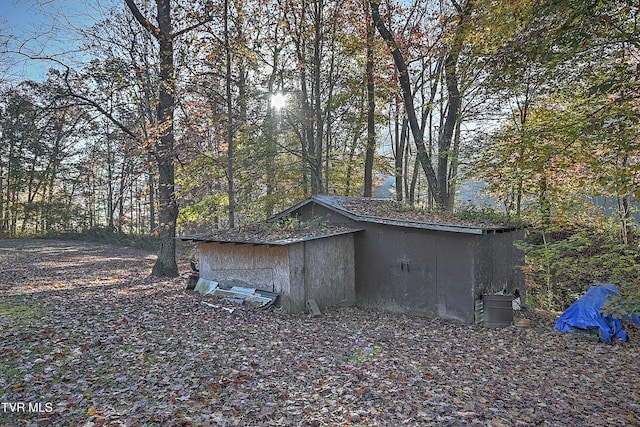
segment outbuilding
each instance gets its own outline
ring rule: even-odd
[[[504,293],[512,294],[517,290],[524,303],[525,284],[522,252],[514,246],[515,241],[524,240],[524,229],[520,226],[471,220],[455,219],[441,215],[421,215],[394,200],[329,196],[314,196],[274,217],[272,221],[295,218],[301,222],[322,219],[335,226],[364,230],[354,235],[355,300],[357,305],[401,312],[411,312],[427,316],[459,320],[466,323],[474,322],[477,302],[486,294]]]
[[[258,225],[229,230],[219,230],[208,233],[180,237],[180,239],[198,242],[200,279],[217,282],[223,288],[239,287],[256,289],[278,294],[277,304],[292,313],[305,312],[309,301],[313,300],[320,309],[341,304],[352,305],[355,301],[354,235],[357,229],[300,223],[295,220],[290,220],[283,224]]]

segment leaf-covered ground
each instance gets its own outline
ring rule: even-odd
[[[157,280],[148,277],[154,254],[133,249],[90,243],[36,240],[0,240],[0,425],[109,426],[369,426],[535,426],[619,426],[640,424],[639,330],[630,328],[631,342],[608,345],[553,332],[553,316],[529,312],[532,328],[487,329],[453,322],[353,308],[329,309],[319,318],[240,306],[185,291],[185,279]]]

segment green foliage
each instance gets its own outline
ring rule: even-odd
[[[526,258],[525,270],[527,283],[527,301],[532,306],[546,309],[563,310],[577,299],[594,283],[612,283],[619,287],[623,296],[611,309],[614,312],[621,312],[623,302],[625,306],[639,308],[638,301],[640,294],[640,256],[637,249],[637,241],[633,245],[620,243],[616,224],[581,223],[571,227],[564,226],[545,231],[537,230],[530,232],[525,242],[520,242],[517,246],[524,251]]]
[[[35,310],[31,306],[24,304],[15,304],[11,302],[2,302],[0,305],[0,317],[4,316],[11,317],[13,321],[18,321],[22,322],[39,316],[39,312]]]
[[[515,227],[527,225],[523,220],[517,217],[513,217],[499,211],[494,208],[469,205],[464,205],[457,208],[454,213],[456,218],[465,221],[476,223],[507,224]]]
[[[348,360],[350,363],[357,364],[362,364],[376,359],[378,355],[382,352],[382,348],[378,346],[365,346],[356,349],[349,357]]]
[[[512,118],[490,137],[475,159],[475,178],[484,180],[488,190],[508,212],[520,214],[534,226],[526,240],[519,245],[525,253],[529,303],[535,306],[560,310],[569,305],[591,285],[598,282],[614,283],[621,291],[622,297],[613,301],[609,309],[618,313],[639,309],[640,283],[638,261],[638,236],[634,234],[630,207],[640,194],[638,133],[640,128],[638,119],[639,69],[634,58],[638,47],[636,10],[629,2],[601,1],[596,2],[543,0],[517,2],[513,17],[497,22],[493,13],[508,11],[513,2],[499,1],[483,7],[491,36],[486,38],[491,86],[515,106]],[[609,219],[605,218],[592,201],[594,197],[604,197],[617,203],[617,208]]]
[[[205,221],[209,222],[215,219],[221,212],[225,212],[228,208],[228,197],[226,193],[214,193],[182,209],[178,218],[182,221]]]

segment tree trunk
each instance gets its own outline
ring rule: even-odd
[[[269,76],[267,86],[269,97],[267,101],[267,110],[265,118],[266,138],[266,198],[265,207],[266,217],[269,218],[274,214],[275,202],[275,193],[277,186],[275,161],[277,154],[277,145],[276,134],[278,126],[276,114],[280,114],[280,112],[276,112],[272,103],[272,98],[278,75],[278,68],[280,53],[282,46],[280,39],[279,26],[275,25],[274,30],[273,39],[270,40],[273,45],[273,65],[271,73]],[[282,90],[282,86],[278,89]]]
[[[147,149],[147,182],[148,192],[149,214],[149,229],[152,233],[156,228],[156,210],[155,203],[156,188],[154,176],[155,172],[153,168],[153,155],[148,148]],[[153,112],[151,106],[153,99],[151,91],[151,80],[149,72],[151,66],[146,60],[145,55],[145,61],[144,71],[137,71],[138,78],[142,85],[145,99],[145,103],[141,108],[142,113],[147,119],[151,126],[154,122]],[[150,141],[147,125],[142,128],[144,135],[144,141]]]
[[[457,191],[458,179],[459,158],[460,144],[460,122],[458,121],[455,128],[453,147],[451,150],[451,160],[448,175],[448,211],[453,211],[455,204],[455,196]]]
[[[375,119],[375,94],[374,71],[374,56],[373,47],[374,27],[370,21],[368,12],[367,10],[366,23],[366,78],[367,100],[367,140],[365,157],[364,184],[364,197],[371,197],[373,185],[373,167],[376,144]],[[369,4],[365,1],[365,6]]]
[[[315,139],[313,157],[312,180],[312,188],[313,194],[324,194],[322,173],[323,149],[323,139],[324,125],[323,114],[321,104],[321,52],[323,32],[322,21],[324,4],[322,0],[316,0],[314,3],[314,38],[313,61],[313,91],[315,134]]]
[[[415,196],[418,179],[419,161],[416,157],[415,162],[413,169],[412,177],[409,190],[409,201],[411,206],[415,206]]]
[[[408,124],[406,118],[404,116],[400,125],[400,117],[399,110],[396,105],[395,117],[394,119],[395,125],[394,129],[395,139],[395,160],[394,164],[395,168],[395,178],[396,200],[399,201],[404,201],[404,195],[409,193],[405,191],[406,171],[404,167],[406,158],[405,156],[408,131]]]
[[[354,131],[352,141],[349,148],[348,160],[345,181],[345,195],[350,197],[351,193],[352,181],[352,177],[354,166],[354,160],[359,138],[359,132],[355,132]]]
[[[175,194],[174,143],[174,125],[173,121],[175,104],[175,78],[173,56],[174,52],[173,39],[174,35],[171,19],[171,0],[156,0],[157,12],[157,28],[152,25],[149,20],[144,18],[132,0],[124,0],[138,22],[157,39],[159,46],[159,96],[157,108],[158,135],[155,146],[155,156],[158,167],[159,178],[158,182],[159,224],[156,233],[159,237],[159,245],[157,258],[152,270],[153,275],[161,277],[175,277],[179,275],[178,269],[175,257],[176,249],[176,223],[178,215],[178,207]]]
[[[446,209],[446,201],[441,198],[439,187],[439,182],[424,143],[423,134],[418,122],[413,101],[413,96],[409,76],[408,68],[394,37],[387,28],[381,18],[379,11],[379,0],[369,0],[373,20],[381,36],[390,48],[398,74],[401,91],[409,124],[417,151],[417,156],[421,166],[427,178],[428,184],[431,191],[435,196],[437,205],[442,209]]]
[[[159,32],[157,36],[160,48],[159,93],[159,101],[157,115],[161,133],[156,155],[159,168],[159,202],[160,210],[159,215],[160,245],[157,259],[153,269],[153,274],[157,276],[175,277],[179,275],[175,257],[175,251],[176,223],[178,215],[178,207],[175,194],[174,145],[174,136],[175,78],[173,56],[173,30],[171,20],[171,13],[170,0],[156,0]]]
[[[448,104],[447,113],[442,134],[439,139],[438,150],[438,176],[439,190],[438,198],[448,210],[452,205],[449,200],[449,190],[448,185],[450,151],[457,122],[460,115],[460,108],[461,104],[456,71],[457,55],[449,54],[445,60],[445,78],[448,95]]]
[[[114,221],[113,217],[114,213],[114,175],[113,168],[114,158],[111,141],[112,135],[107,126],[106,133],[106,137],[107,175],[106,179],[107,183],[107,218],[109,232],[113,232],[114,228]]]
[[[461,109],[461,96],[458,83],[457,66],[459,55],[462,49],[462,44],[464,32],[463,24],[471,9],[471,2],[467,1],[462,7],[454,1],[454,5],[458,13],[458,19],[452,44],[449,48],[449,52],[445,58],[444,65],[445,79],[448,97],[447,106],[447,113],[442,133],[439,142],[438,168],[439,198],[444,204],[447,210],[453,210],[454,200],[450,200],[452,191],[448,188],[448,177],[451,175],[449,171],[450,166],[449,161],[450,157],[457,161],[457,154],[451,152],[451,147],[454,141],[454,134],[459,124]]]
[[[229,7],[228,0],[224,0],[224,38],[226,61],[226,73],[225,77],[226,91],[227,129],[226,135],[227,149],[227,171],[229,222],[229,228],[235,228],[235,200],[234,177],[234,167],[233,116],[232,89],[231,91],[232,79],[231,50],[229,36]]]
[[[267,102],[267,109],[265,122],[266,146],[265,175],[266,173],[266,195],[265,208],[266,218],[270,218],[274,213],[275,202],[274,199],[274,194],[276,186],[275,159],[277,152],[275,129],[275,120],[271,98]],[[269,94],[271,94],[273,90],[273,84],[270,80],[268,90]]]
[[[324,190],[323,173],[323,159],[324,123],[323,112],[321,108],[322,99],[321,94],[321,56],[323,34],[322,17],[324,5],[323,0],[319,0],[312,3],[303,1],[299,4],[301,8],[298,13],[285,17],[287,29],[292,36],[295,47],[295,53],[299,66],[298,77],[300,84],[301,110],[300,122],[302,130],[296,131],[300,140],[302,160],[308,168],[303,177],[303,184],[304,194],[308,193],[307,182],[311,182],[311,194],[323,194]],[[309,33],[314,37],[311,43],[306,37]],[[307,18],[311,14],[312,24]],[[308,51],[312,51],[310,56]]]

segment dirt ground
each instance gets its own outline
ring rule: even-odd
[[[148,277],[155,255],[138,249],[75,241],[0,239],[0,425],[107,426],[625,426],[640,426],[640,330],[629,327],[630,341],[610,345],[561,334],[552,328],[557,314],[529,310],[517,315],[531,319],[531,327],[491,329],[449,321],[354,308],[327,309],[317,318],[234,304],[186,291],[186,278],[161,280]]]

